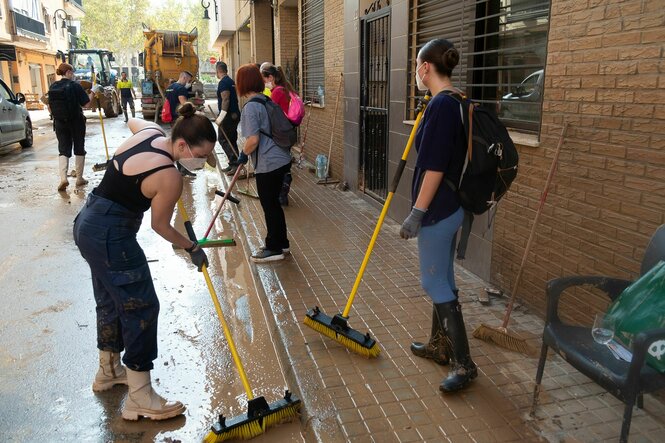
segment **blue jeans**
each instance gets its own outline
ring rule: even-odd
[[[73,232],[75,242],[91,269],[93,290],[96,303],[97,323],[97,347],[102,351],[120,352],[124,349],[123,361],[128,368],[135,371],[147,371],[153,369],[153,361],[157,356],[157,325],[159,304],[146,258],[135,237],[141,224],[143,213],[137,214],[110,200],[91,194],[75,220]]]
[[[435,304],[454,301],[456,297],[453,291],[457,289],[455,282],[454,267],[454,261],[456,234],[462,223],[464,214],[461,206],[455,213],[433,225],[422,227],[418,235],[419,256],[422,287]]]

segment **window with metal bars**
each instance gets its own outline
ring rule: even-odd
[[[507,126],[537,133],[540,125],[543,86],[550,4],[549,0],[411,0],[409,23],[409,53],[410,59],[407,89],[407,118],[414,119],[418,98],[425,95],[417,90],[415,79],[416,60],[418,52],[430,39],[443,38],[450,40],[460,52],[460,62],[453,72],[453,84],[465,92],[471,99],[496,110],[499,116]]]
[[[302,75],[303,85],[302,98],[320,106],[324,106],[325,86],[324,53],[324,0],[303,0],[302,7],[302,64],[303,70]]]

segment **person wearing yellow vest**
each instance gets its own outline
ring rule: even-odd
[[[133,89],[132,81],[127,78],[127,73],[122,71],[121,75],[121,79],[117,82],[116,87],[121,98],[121,104],[125,118],[125,122],[128,122],[127,105],[129,103],[131,109],[132,117],[133,119],[135,117],[135,113],[134,100],[136,99],[134,90]]]

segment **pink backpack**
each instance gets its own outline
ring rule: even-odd
[[[290,92],[290,101],[287,114],[286,115],[289,121],[295,126],[299,126],[304,118],[305,112],[305,107],[303,102],[301,98],[294,92]]]

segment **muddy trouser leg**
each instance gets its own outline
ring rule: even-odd
[[[132,118],[136,117],[135,116],[135,108],[134,99],[129,97],[128,102],[129,103],[132,115]]]
[[[54,120],[54,128],[56,133],[56,137],[58,141],[58,147],[59,155],[71,158],[72,152],[72,146],[74,142],[73,134],[71,125],[67,122],[60,120]]]
[[[85,143],[86,125],[86,116],[80,116],[80,118],[72,123],[71,127],[71,131],[73,142],[74,154],[78,156],[85,156],[86,152],[84,147]]]
[[[93,287],[97,303],[98,323],[102,326],[98,330],[101,334],[97,340],[105,346],[119,346],[124,343],[125,353],[122,360],[128,368],[137,371],[147,371],[153,369],[153,361],[157,356],[157,325],[159,305],[145,255],[136,240],[136,233],[140,225],[142,215],[137,215],[106,199],[90,194],[85,206],[75,220],[74,231],[74,238],[81,253],[90,266],[93,277]],[[114,322],[113,314],[99,319],[99,313],[107,313],[110,305],[115,306],[120,324]],[[122,336],[113,338],[112,329],[118,324]]]
[[[233,113],[227,115],[222,121],[218,134],[218,139],[231,165],[236,163],[238,150],[237,143],[237,128],[239,120],[237,114]],[[229,137],[228,138],[232,145],[230,147],[225,137]],[[221,133],[223,129],[224,133]]]
[[[125,121],[129,120],[128,119],[127,109],[128,99],[124,97],[121,97],[121,106],[125,117]],[[133,111],[133,107],[132,105],[132,109]]]
[[[292,181],[292,175],[290,169],[291,164],[288,164],[289,168],[285,174],[283,178],[282,185],[279,197],[280,204],[284,206],[288,205],[288,196],[290,188]]]
[[[110,294],[106,289],[102,281],[93,274],[92,278],[93,290],[96,304],[97,326],[97,346],[99,350],[119,353],[123,351],[124,347],[121,322],[117,306]]]
[[[284,175],[290,169],[290,163],[282,167],[267,173],[259,173],[255,175],[258,194],[261,205],[263,209],[267,228],[267,234],[265,240],[265,248],[271,250],[279,250],[290,247],[287,235],[287,228],[284,213],[279,201],[279,195]]]

